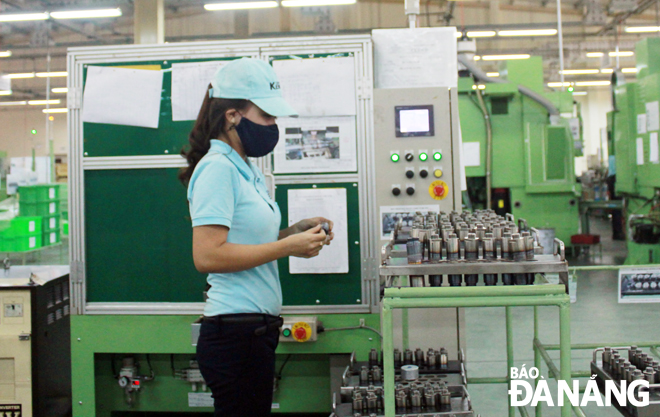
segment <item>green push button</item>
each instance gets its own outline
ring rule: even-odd
[[[398,162],[400,158],[400,156],[398,154],[394,153],[392,154],[391,155],[391,161],[394,162]]]
[[[433,155],[434,160],[437,161],[441,160],[442,158],[442,154],[439,152],[435,152]]]
[[[285,328],[284,330],[283,328],[282,335],[285,337],[290,337],[291,335],[291,329]]]
[[[429,158],[428,157],[427,153],[423,152],[419,154],[419,157],[420,161],[424,162],[425,161]]]

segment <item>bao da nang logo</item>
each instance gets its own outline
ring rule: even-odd
[[[527,379],[536,379],[539,375],[539,370],[533,366],[528,372],[524,364],[521,369],[511,367],[511,384],[509,392],[512,406],[536,406],[541,403],[551,407],[555,406],[563,406],[565,395],[572,406],[584,407],[592,403],[601,407],[608,407],[613,404],[613,400],[617,401],[620,406],[624,407],[628,404],[638,407],[644,407],[649,405],[649,382],[645,380],[635,380],[630,383],[625,380],[619,381],[619,385],[614,380],[606,380],[604,386],[604,392],[601,392],[593,374],[588,382],[581,399],[579,381],[572,381],[572,388],[567,382],[562,380],[558,381],[556,394],[557,404],[555,405],[550,387],[546,379],[539,379],[535,387]]]

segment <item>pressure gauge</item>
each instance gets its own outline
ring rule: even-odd
[[[126,388],[129,384],[129,380],[127,377],[123,376],[118,379],[118,383],[121,388]]]

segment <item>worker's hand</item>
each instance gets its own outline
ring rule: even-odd
[[[329,232],[325,241],[326,246],[330,244],[334,237],[334,233],[332,232],[334,224],[332,221],[323,217],[316,217],[312,218],[306,219],[300,221],[294,225],[297,234],[308,230],[318,225],[325,223],[329,224],[328,225]]]
[[[292,256],[304,258],[311,258],[317,256],[322,248],[327,237],[328,237],[322,229],[320,224],[319,224],[303,232],[294,234],[287,237],[282,240],[287,243],[287,245],[289,256]]]

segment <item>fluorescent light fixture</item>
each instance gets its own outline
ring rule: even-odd
[[[483,90],[487,87],[485,85],[481,84],[479,85],[472,85],[472,89],[475,90],[477,90],[477,87],[479,90]]]
[[[61,88],[52,88],[51,91],[52,93],[59,94],[64,93],[68,93],[68,89],[67,87],[63,87]]]
[[[0,51],[0,58],[7,58],[12,56],[12,52],[10,51]]]
[[[13,74],[6,74],[5,76],[11,79],[23,79],[34,78],[36,74],[32,73],[15,73]]]
[[[489,77],[499,77],[500,75],[500,73],[498,72],[488,72],[486,75]]]
[[[645,27],[629,27],[625,28],[625,32],[630,33],[641,33],[656,32],[660,32],[660,27],[656,26],[649,26]]]
[[[607,69],[601,69],[601,71],[600,72],[604,74],[611,74],[615,71],[613,69],[609,68]]]
[[[474,61],[478,61],[482,59],[481,56],[475,55],[473,58]]]
[[[310,7],[323,6],[342,5],[346,5],[355,4],[357,0],[282,0],[281,5],[284,7]]]
[[[65,108],[52,108],[50,109],[43,109],[42,112],[46,114],[55,113],[67,113],[69,109]]]
[[[624,68],[620,71],[622,71],[622,73],[636,73],[638,72],[637,68]]]
[[[0,106],[14,106],[27,105],[27,101],[22,101],[4,102],[0,101]]]
[[[209,11],[228,10],[253,9],[274,8],[278,6],[277,1],[255,1],[253,2],[235,2],[215,3],[205,4],[204,8]]]
[[[65,71],[61,71],[59,72],[40,72],[36,73],[36,77],[40,78],[57,77],[67,77],[68,73]]]
[[[579,87],[594,86],[608,86],[611,84],[610,81],[580,81],[575,83],[575,85]]]
[[[62,101],[58,99],[54,99],[52,100],[32,100],[28,101],[28,104],[31,105],[41,105],[56,104],[60,104],[61,102]]]
[[[53,19],[68,19],[91,18],[100,18],[117,17],[122,16],[121,8],[113,8],[111,9],[97,9],[81,10],[63,11],[59,11],[51,12],[50,15]]]
[[[0,96],[5,96],[12,95],[12,91],[10,90],[0,90]]]
[[[550,82],[546,84],[548,87],[553,88],[568,87],[570,86],[574,83],[569,82],[565,82],[564,81],[563,86],[561,82]]]
[[[629,57],[634,55],[634,52],[632,51],[623,51],[615,52],[617,51],[613,51],[608,53],[608,55],[611,57]]]
[[[589,58],[600,58],[604,56],[604,53],[602,52],[589,52],[585,55]]]
[[[499,36],[507,37],[512,36],[553,36],[557,34],[557,29],[537,29],[535,30],[503,30],[498,32]]]
[[[49,18],[48,13],[42,12],[44,13],[12,14],[0,14],[0,22],[12,22],[25,21],[46,20]]]
[[[512,54],[510,55],[488,55],[482,56],[482,59],[486,61],[505,60],[530,59],[531,55],[527,54]]]
[[[463,32],[457,31],[455,34],[456,38],[461,38],[463,34],[461,33]]]
[[[585,91],[580,91],[578,92],[574,91],[573,94],[575,96],[586,96],[588,93]]]
[[[468,38],[487,37],[492,37],[496,36],[496,32],[494,31],[469,31],[467,32],[467,36]]]
[[[569,70],[559,71],[560,74],[569,75],[577,75],[592,74],[596,74],[600,72],[598,69],[577,69],[573,70]]]

